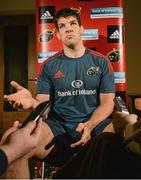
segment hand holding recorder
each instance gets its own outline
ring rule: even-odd
[[[135,140],[140,136],[141,136],[141,128],[139,128],[135,130],[134,129],[134,124],[138,123],[137,122],[137,117],[138,119],[137,115],[133,114],[129,114],[128,110],[125,105],[124,101],[122,100],[120,96],[119,96],[115,98],[115,105],[118,111],[121,111],[116,113],[115,114],[113,120],[113,125],[116,132],[117,133],[123,136],[124,136],[125,140],[124,139],[123,145],[127,145],[131,142]]]

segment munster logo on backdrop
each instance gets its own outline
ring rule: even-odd
[[[55,14],[55,6],[41,6],[43,7],[39,7],[39,21],[40,25],[42,23],[53,23]]]
[[[43,31],[39,36],[39,38],[38,38],[40,43],[47,42],[49,42],[54,36],[55,29],[51,30],[53,29],[47,29]]]

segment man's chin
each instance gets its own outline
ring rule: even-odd
[[[69,44],[68,47],[72,49],[76,48],[75,47],[75,44]]]
[[[64,44],[66,45],[66,46],[72,49],[74,48],[76,44],[72,42],[68,42]]]

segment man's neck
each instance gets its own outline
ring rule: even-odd
[[[74,58],[78,58],[82,56],[83,56],[83,55],[85,51],[85,47],[83,45],[81,46],[72,48],[66,47],[64,47],[64,54],[69,57]]]

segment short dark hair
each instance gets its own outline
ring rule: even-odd
[[[79,9],[75,8],[64,8],[60,10],[56,13],[54,22],[57,29],[58,29],[58,19],[61,17],[65,17],[65,18],[69,16],[73,16],[77,19],[79,26],[81,26],[80,11]]]

